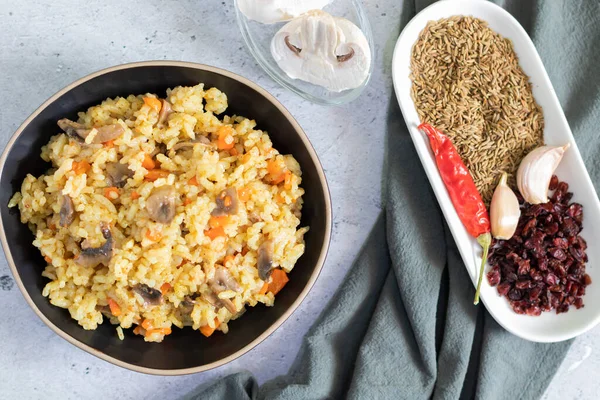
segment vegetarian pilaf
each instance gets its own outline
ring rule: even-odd
[[[273,305],[275,296],[289,280],[287,276],[305,249],[303,237],[309,227],[299,227],[302,207],[301,168],[293,156],[281,154],[274,148],[267,133],[256,129],[255,121],[239,116],[216,117],[227,109],[227,96],[216,88],[205,90],[203,83],[192,87],[178,87],[168,90],[165,98],[150,94],[109,99],[78,114],[78,121],[58,120],[60,131],[42,148],[41,157],[52,165],[46,173],[38,177],[28,175],[8,206],[19,208],[22,222],[28,224],[35,236],[34,244],[41,252],[47,264],[41,275],[50,280],[42,291],[53,305],[67,309],[84,329],[93,330],[106,319],[116,326],[119,337],[124,338],[123,330],[132,328],[148,342],[160,342],[176,327],[190,326],[208,337],[216,330],[227,333],[229,321],[242,316],[246,305]]]

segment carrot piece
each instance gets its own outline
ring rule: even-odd
[[[235,258],[233,255],[227,255],[224,259],[223,264],[226,265],[229,261],[233,262]]]
[[[237,156],[239,154],[236,148],[234,147],[230,149],[229,152],[231,156]]]
[[[218,327],[219,327],[220,323],[216,317],[215,320],[215,326],[216,327],[212,328],[208,325],[207,325],[200,327],[200,330],[202,334],[206,337],[210,337]]]
[[[119,189],[116,187],[109,187],[104,189],[104,196],[110,200],[114,200],[118,198],[119,196]]]
[[[229,224],[230,222],[229,216],[212,216],[209,220],[209,224],[210,228],[214,228],[223,227]]]
[[[246,246],[245,245],[242,249],[242,253],[241,251],[242,256],[245,256],[249,251],[248,247]]]
[[[44,259],[48,264],[52,264],[52,259],[50,257],[46,256],[45,255]]]
[[[186,197],[185,198],[183,201],[183,202],[184,205],[188,205],[192,203],[192,200],[190,198]]]
[[[276,185],[280,183],[285,181],[286,175],[289,171],[284,170],[284,168],[281,163],[276,160],[272,160],[267,163],[268,178],[269,178],[271,184]]]
[[[262,295],[266,293],[267,293],[267,292],[269,285],[266,281],[261,288],[258,293]]]
[[[84,173],[87,173],[91,167],[91,165],[86,161],[84,160],[80,162],[73,161],[72,168],[76,175],[80,175]]]
[[[111,298],[108,298],[108,304],[111,312],[113,316],[118,317],[120,314],[121,316],[121,309],[117,302]]]
[[[283,169],[279,162],[276,160],[272,160],[267,162],[267,170],[269,174],[270,175],[275,177],[280,175],[283,173]]]
[[[268,291],[272,292],[275,296],[287,283],[289,279],[285,271],[281,269],[274,269],[271,274],[271,283],[269,283]]]
[[[139,325],[134,328],[133,333],[137,335],[144,335],[144,329]]]
[[[247,187],[243,187],[238,190],[238,198],[239,200],[244,202],[249,200],[250,196],[250,189]]]
[[[160,178],[167,178],[170,173],[169,171],[158,169],[154,169],[148,171],[144,178],[144,180],[153,182]]]
[[[141,197],[141,196],[137,191],[133,191],[131,194],[131,199],[134,200],[135,200]]]
[[[148,170],[151,170],[155,168],[156,167],[156,163],[155,162],[149,154],[145,154],[144,159],[141,166]]]
[[[275,200],[279,203],[285,203],[285,198],[280,194],[282,193],[277,193],[275,196]]]
[[[250,161],[251,157],[252,157],[250,153],[247,153],[243,155],[241,159],[242,164],[244,164]]]
[[[204,234],[212,240],[216,239],[217,237],[226,236],[224,230],[222,226],[217,227],[209,229],[204,231]]]
[[[150,329],[146,331],[145,336],[147,337],[153,334],[157,333],[165,335],[167,335],[171,334],[172,331],[171,328],[168,327],[164,328]]]
[[[113,148],[114,146],[114,140],[111,140],[107,141],[103,143],[104,147],[109,148]]]
[[[158,113],[161,109],[162,108],[162,104],[160,100],[156,98],[152,97],[144,97],[143,99],[144,103],[154,110]]]
[[[173,287],[168,283],[163,283],[165,284],[161,285],[160,290],[163,295],[164,295]]]
[[[56,230],[56,225],[54,223],[50,223],[48,226],[52,231]]]
[[[148,229],[145,234],[146,238],[147,238],[150,240],[155,242],[160,240],[162,238],[162,234],[159,232],[155,232],[150,229]]]
[[[220,127],[217,131],[218,138],[217,145],[218,149],[223,150],[228,150],[232,149],[235,145],[235,141],[233,135],[234,129],[230,126],[225,125]]]
[[[192,177],[192,178],[188,180],[188,184],[190,185],[199,186],[199,183],[196,176]]]
[[[148,319],[144,319],[142,322],[141,326],[146,330],[152,329],[152,322]]]

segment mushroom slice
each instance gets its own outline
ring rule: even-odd
[[[62,228],[68,226],[73,222],[74,218],[74,205],[72,200],[69,195],[62,195],[62,202],[59,215],[60,215],[60,219],[59,224]]]
[[[264,281],[268,279],[270,275],[272,270],[273,263],[274,243],[270,240],[266,240],[258,249],[257,264],[258,274],[260,279]]]
[[[351,22],[343,18],[334,17],[324,11],[313,10],[296,18],[280,29],[271,41],[271,52],[279,67],[292,79],[298,79],[322,86],[331,91],[338,92],[358,87],[368,78],[371,62],[371,52],[367,39],[361,30]]]
[[[132,177],[134,173],[133,171],[129,169],[127,164],[122,164],[118,162],[107,162],[106,165],[106,171],[108,175],[107,179],[109,186],[115,186],[121,188],[126,184],[128,178]]]
[[[163,143],[156,143],[154,151],[149,155],[153,158],[157,155],[160,154],[165,154],[167,150],[166,145]]]
[[[172,109],[171,105],[167,100],[163,99],[161,99],[161,109],[158,116],[157,127],[159,128],[163,128],[168,119],[169,115],[173,112]]]
[[[196,294],[190,296],[188,295],[185,296],[183,301],[180,304],[181,309],[184,313],[188,314],[192,312],[194,307],[196,303],[196,298],[199,296]]]
[[[223,291],[227,290],[231,290],[240,293],[242,290],[242,288],[231,274],[225,267],[218,266],[215,271],[214,278],[209,281],[209,286],[213,292],[217,294]]]
[[[87,240],[84,241],[81,246],[81,253],[75,257],[74,261],[81,266],[90,267],[95,267],[100,264],[108,265],[113,254],[114,250],[114,242],[111,231],[107,224],[102,223],[101,228],[102,234],[106,241],[102,246],[94,248],[87,246]]]
[[[132,287],[132,290],[139,295],[144,299],[144,305],[147,306],[147,305],[156,306],[162,304],[163,300],[162,294],[160,290],[155,289],[145,284],[140,283]]]
[[[261,23],[268,24],[289,20],[310,10],[317,9],[321,9],[333,0],[238,0],[238,7],[243,14],[250,20],[254,20]]]
[[[224,190],[217,195],[216,200],[216,207],[211,213],[212,216],[223,216],[237,214],[238,210],[238,204],[237,189],[231,187]]]
[[[155,221],[164,224],[169,224],[174,218],[176,211],[175,202],[177,195],[174,188],[169,185],[165,186],[162,186],[153,190],[153,191],[146,201],[146,208],[151,218]]]
[[[195,145],[201,145],[205,147],[211,148],[215,148],[215,145],[211,142],[209,138],[203,135],[198,135],[195,139],[191,141],[181,142],[176,143],[172,148],[175,151],[188,147],[192,147]]]
[[[214,292],[207,292],[201,297],[206,301],[217,309],[225,307],[233,314],[237,314],[237,309],[233,303],[230,299],[222,299],[217,296]]]
[[[75,138],[80,141],[84,141],[93,130],[97,131],[91,143],[97,144],[106,142],[115,139],[124,133],[124,128],[119,124],[106,125],[101,127],[88,129],[83,125],[67,119],[60,119],[57,123],[60,128],[69,136]]]

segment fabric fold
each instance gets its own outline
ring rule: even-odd
[[[300,353],[287,375],[276,378],[259,388],[251,374],[242,372],[200,388],[185,398],[190,399],[391,399],[466,399],[540,398],[570,347],[571,341],[549,344],[528,342],[509,333],[499,326],[482,305],[473,306],[474,289],[419,160],[395,100],[391,98],[388,117],[385,194],[385,206],[360,254],[341,286],[305,338]],[[510,11],[531,34],[557,90],[593,181],[597,186],[600,176],[600,140],[594,130],[600,123],[600,87],[587,84],[593,66],[600,64],[600,52],[597,47],[591,48],[592,39],[600,37],[600,3],[584,1],[570,3],[513,0],[496,2]],[[412,15],[434,1],[405,1],[399,13],[402,27]],[[568,56],[572,61],[567,66],[562,60]]]

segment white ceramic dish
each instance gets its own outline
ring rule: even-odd
[[[433,4],[414,17],[402,32],[396,44],[393,59],[393,78],[396,95],[415,147],[452,233],[469,274],[475,285],[481,258],[481,250],[476,241],[469,236],[458,217],[439,174],[426,137],[418,131],[417,127],[420,122],[410,94],[411,82],[409,78],[411,50],[419,34],[429,21],[456,15],[470,15],[487,21],[493,30],[512,40],[523,70],[530,77],[535,98],[543,110],[545,120],[544,141],[550,145],[572,144],[556,172],[560,180],[566,181],[574,194],[573,201],[584,205],[584,215],[582,237],[589,243],[587,272],[593,279],[583,298],[585,306],[577,311],[573,306],[568,313],[556,315],[554,311],[545,313],[537,317],[516,314],[509,305],[507,299],[498,295],[495,287],[491,287],[484,276],[481,297],[487,309],[499,324],[512,333],[525,339],[538,342],[555,342],[570,339],[585,332],[600,322],[600,270],[598,266],[600,259],[600,246],[593,245],[600,236],[600,203],[553,88],[539,56],[530,38],[520,24],[506,11],[490,2],[478,0],[445,0]]]

